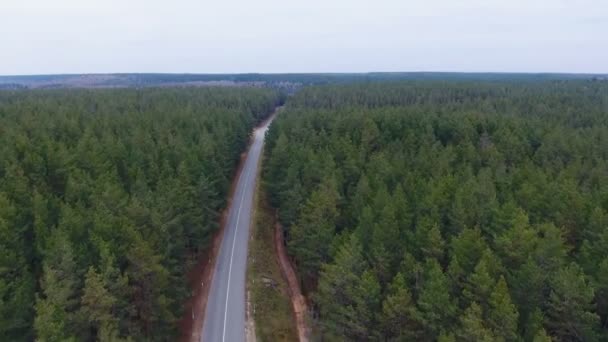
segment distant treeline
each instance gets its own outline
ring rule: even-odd
[[[99,74],[0,76],[0,85],[10,83],[32,88],[44,87],[145,87],[193,83],[216,82],[232,82],[238,84],[255,84],[291,90],[296,85],[333,84],[339,83],[397,81],[427,81],[431,80],[440,81],[487,81],[540,82],[550,80],[606,80],[608,75],[543,73],[461,73],[439,72],[374,72],[370,73],[300,73],[266,74],[255,73],[239,74],[157,74],[153,73],[143,74]]]
[[[537,74],[517,73],[456,73],[434,72],[376,72],[374,73],[296,73],[274,74],[253,73],[243,74],[119,74],[141,83],[147,83],[151,84],[173,82],[216,81],[251,82],[257,82],[274,83],[281,82],[298,83],[307,85],[316,84],[361,82],[372,81],[405,80],[502,80],[524,81],[586,79],[596,78],[601,76],[586,74],[561,74],[541,73]]]
[[[176,321],[180,318],[184,299],[190,295],[185,276],[198,252],[208,246],[211,235],[217,228],[218,212],[224,205],[234,171],[253,126],[266,117],[280,99],[271,90],[236,88],[183,88],[185,89],[33,91],[0,92],[0,341],[125,341],[165,341],[178,339]]]
[[[264,176],[271,199],[286,230],[288,250],[295,259],[304,288],[314,304],[317,329],[324,340],[375,341],[589,341],[608,340],[608,83],[587,81],[540,82],[401,82],[377,84],[331,85],[306,88],[294,96],[269,130]]]

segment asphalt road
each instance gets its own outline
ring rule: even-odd
[[[253,203],[258,165],[264,142],[264,137],[271,120],[254,131],[254,137],[237,183],[233,199],[229,209],[224,234],[218,254],[206,308],[201,341],[208,342],[245,342],[246,330],[246,301],[245,296],[247,257],[248,252],[249,230],[252,217]]]

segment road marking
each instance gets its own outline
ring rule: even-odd
[[[249,175],[247,168],[247,163],[249,159],[250,154],[248,153],[245,163],[244,171],[245,175],[245,182],[243,186],[239,207],[237,213],[236,227],[233,238],[229,268],[227,288],[225,306],[224,319],[223,324],[223,328],[222,341],[225,342],[225,338],[227,315],[227,310],[229,297],[230,287],[231,272],[233,261],[234,249],[239,226],[240,215],[244,197],[246,192],[245,190],[248,183]],[[253,149],[253,145],[250,151],[250,153]],[[239,181],[240,184],[240,178]]]

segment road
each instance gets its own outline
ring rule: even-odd
[[[272,119],[255,129],[252,142],[236,186],[232,201],[230,205],[223,238],[219,250],[206,306],[201,341],[208,342],[245,342],[246,312],[246,302],[245,293],[247,260],[250,225],[252,217],[254,195],[256,187],[257,170],[263,146],[265,134]]]

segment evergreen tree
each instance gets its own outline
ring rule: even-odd
[[[528,315],[527,320],[524,324],[524,331],[523,336],[525,341],[532,341],[538,336],[546,335],[546,332],[543,326],[544,324],[544,317],[543,312],[538,308],[536,308]]]
[[[166,293],[168,284],[169,276],[168,271],[162,266],[160,257],[154,254],[150,246],[142,238],[137,238],[134,245],[127,255],[127,259],[129,263],[126,270],[129,280],[129,284],[132,302],[131,322],[129,328],[130,335],[135,336],[142,336],[149,340],[154,340],[161,336],[165,336],[168,332],[162,330],[168,327],[160,323],[164,322],[168,322],[172,323],[175,318],[172,314],[170,307],[172,303]]]
[[[340,248],[333,264],[325,264],[322,268],[316,297],[321,310],[320,314],[323,319],[325,328],[331,333],[344,338],[366,338],[367,334],[365,328],[369,322],[364,319],[369,317],[360,316],[356,309],[359,300],[360,304],[364,299],[357,297],[362,294],[357,290],[366,266],[359,241],[353,236]]]
[[[291,237],[289,244],[290,249],[298,261],[298,266],[304,274],[310,277],[316,276],[322,264],[330,260],[330,245],[335,229],[335,222],[337,218],[337,208],[338,194],[336,190],[334,181],[328,179],[313,193],[302,209],[300,218],[296,224],[290,229],[289,233]]]
[[[596,289],[596,293],[595,300],[597,304],[597,312],[600,317],[601,325],[602,329],[606,330],[608,327],[608,257],[606,257],[601,263],[598,270],[596,282],[597,282]]]
[[[543,329],[541,329],[534,337],[532,341],[535,342],[551,342],[553,341],[551,337],[547,335],[546,331]]]
[[[460,318],[460,328],[458,334],[458,339],[462,341],[475,341],[486,342],[495,341],[496,337],[492,334],[491,330],[486,327],[482,315],[482,309],[477,303],[473,302]]]
[[[387,296],[384,300],[381,319],[385,338],[389,340],[402,341],[416,339],[418,327],[417,322],[419,319],[416,307],[406,283],[405,278],[401,273],[398,273],[390,284]]]
[[[382,302],[381,291],[380,285],[374,273],[369,270],[364,271],[359,280],[354,294],[354,308],[357,315],[357,320],[352,327],[353,329],[350,334],[357,339],[374,340],[380,339],[381,332],[379,318],[380,310]]]
[[[76,311],[78,303],[78,287],[76,269],[71,244],[64,233],[58,230],[53,233],[48,256],[43,266],[43,275],[41,281],[42,296],[38,296],[36,300],[36,316],[34,324],[37,340],[46,341],[70,340],[77,341],[79,332],[78,317]]]
[[[102,336],[106,336],[117,332],[117,321],[113,314],[116,299],[108,291],[102,277],[91,267],[88,271],[85,277],[85,283],[81,300],[82,304],[81,310],[89,325],[90,329],[94,336],[101,340]]]
[[[372,263],[377,275],[378,279],[384,283],[388,282],[390,278],[394,273],[401,257],[393,252],[399,249],[401,244],[399,227],[396,221],[394,207],[388,202],[381,211],[373,228],[371,236],[371,242],[370,251]]]
[[[593,312],[592,302],[594,297],[594,290],[588,283],[580,267],[573,263],[558,271],[551,280],[551,292],[548,303],[547,315],[548,319],[546,324],[552,336],[560,340],[587,341],[592,341],[597,339],[596,332],[598,326],[599,318],[597,314]]]
[[[11,228],[10,223],[15,217],[15,208],[1,192],[0,195],[0,318],[0,339],[20,341],[31,339],[31,333],[28,329],[33,315],[31,304],[34,294],[35,285],[33,275],[28,266],[26,257],[23,253],[23,240],[19,236],[17,230]]]
[[[512,287],[513,295],[513,299],[519,309],[519,312],[522,317],[528,317],[536,309],[542,307],[545,302],[545,298],[548,287],[548,279],[549,275],[544,272],[532,259],[529,259],[519,270],[515,271],[510,284]]]
[[[465,273],[469,273],[473,271],[479,260],[482,254],[487,248],[487,246],[479,230],[475,229],[465,229],[456,237],[451,241],[452,256],[457,258],[461,267],[462,267]]]
[[[462,295],[469,303],[475,302],[484,309],[488,309],[488,302],[493,289],[495,285],[495,281],[489,273],[487,267],[486,260],[481,259],[475,268],[473,273],[467,278]]]
[[[496,337],[508,341],[516,341],[518,336],[517,334],[518,312],[516,306],[512,303],[505,278],[501,276],[489,298],[488,321],[488,326]]]
[[[417,303],[420,314],[420,322],[425,332],[426,338],[436,338],[439,332],[448,328],[452,325],[455,317],[456,307],[454,300],[450,297],[449,284],[447,278],[442,271],[438,262],[433,259],[426,260],[423,281]]]

